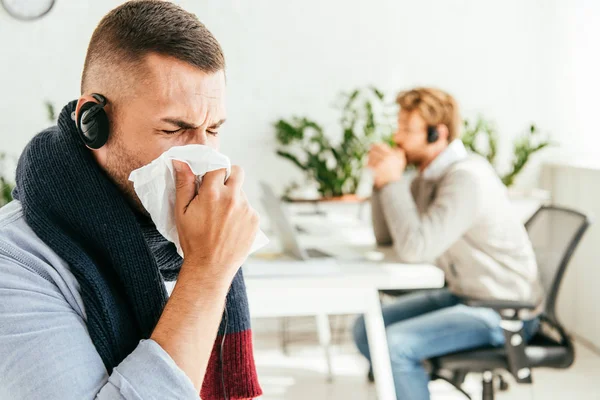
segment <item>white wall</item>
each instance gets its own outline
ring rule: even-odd
[[[600,213],[600,169],[596,166],[584,166],[579,163],[570,164],[561,164],[547,165],[544,171],[544,186],[553,192],[553,203],[580,211],[592,216],[592,224],[586,232],[567,269],[558,300],[558,314],[559,318],[569,331],[600,349],[600,293],[597,288],[600,280],[600,270],[597,266],[600,255],[598,244],[600,240],[600,228],[597,217]]]
[[[337,113],[331,106],[337,92],[372,83],[390,93],[414,85],[434,85],[446,89],[457,96],[467,116],[480,111],[496,119],[502,134],[502,150],[506,150],[510,138],[532,121],[553,132],[556,119],[554,96],[557,52],[557,5],[549,0],[462,0],[446,1],[372,0],[366,1],[324,0],[189,0],[178,2],[197,15],[213,32],[224,47],[228,63],[229,119],[223,132],[223,150],[246,169],[250,180],[247,189],[252,200],[258,192],[254,181],[259,178],[282,185],[298,174],[291,166],[273,155],[274,142],[271,123],[279,117],[303,113],[321,121],[329,128],[336,130]],[[95,25],[105,13],[122,1],[60,0],[50,14],[38,21],[27,23],[16,21],[0,9],[0,66],[0,148],[17,155],[33,135],[48,124],[42,102],[47,99],[61,105],[78,96],[79,80],[87,43]],[[531,185],[532,180],[524,179],[525,185]]]
[[[579,138],[576,145],[579,152],[585,155],[586,159],[598,161],[600,154],[600,137],[598,119],[600,100],[600,2],[592,0],[578,0],[576,8],[566,0],[563,8],[568,19],[566,35],[569,39],[570,45],[567,60],[570,69],[567,76],[571,78],[572,83],[571,96],[564,99],[573,126],[574,136]]]

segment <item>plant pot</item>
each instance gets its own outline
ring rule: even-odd
[[[355,204],[365,202],[370,198],[360,197],[355,194],[346,194],[346,195],[331,197],[323,197],[311,199],[293,198],[287,199],[287,202],[295,204],[312,203],[342,203]]]
[[[353,194],[348,194],[340,196],[323,198],[322,198],[316,201],[323,202],[327,202],[332,203],[330,202],[352,203],[361,203],[368,200],[368,198],[362,197],[357,196],[359,195]]]

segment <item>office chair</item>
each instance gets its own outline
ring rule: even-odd
[[[562,279],[573,254],[590,223],[586,215],[568,209],[552,206],[543,206],[529,219],[525,225],[534,249],[545,294],[545,308],[541,316],[540,330],[529,343],[525,343],[522,338],[523,323],[519,319],[520,311],[535,309],[534,305],[516,301],[486,300],[474,300],[464,299],[464,303],[476,307],[489,307],[499,312],[502,317],[501,325],[504,331],[505,343],[504,348],[484,347],[445,355],[429,360],[432,380],[443,379],[451,383],[467,397],[471,398],[461,387],[467,374],[473,372],[482,373],[482,400],[494,400],[494,378],[499,377],[501,389],[505,390],[508,386],[501,378],[499,371],[508,371],[518,383],[532,384],[531,369],[543,367],[552,368],[568,368],[573,363],[575,356],[573,342],[559,321],[556,314],[556,303]]]

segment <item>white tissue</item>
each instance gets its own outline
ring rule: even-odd
[[[177,160],[187,163],[198,179],[198,186],[202,181],[202,177],[208,172],[221,169],[227,169],[226,180],[231,174],[231,163],[228,157],[207,146],[201,145],[185,145],[171,148],[149,164],[134,171],[129,175],[129,180],[133,182],[135,192],[150,215],[158,231],[168,240],[174,243],[180,256],[184,256],[180,244],[175,219],[174,209],[175,201],[175,173],[172,161]],[[267,244],[269,240],[263,232],[259,231],[256,236],[250,252],[254,252]]]

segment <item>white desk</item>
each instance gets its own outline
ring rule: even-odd
[[[442,287],[444,283],[443,272],[436,267],[429,265],[411,265],[388,262],[391,258],[387,249],[384,261],[340,262],[328,260],[306,262],[281,259],[269,261],[250,259],[244,267],[251,317],[316,316],[320,342],[328,349],[330,334],[327,316],[338,314],[364,314],[377,390],[379,400],[396,399],[385,330],[380,306],[379,289],[413,289]],[[328,366],[331,367],[329,354],[326,353]]]

